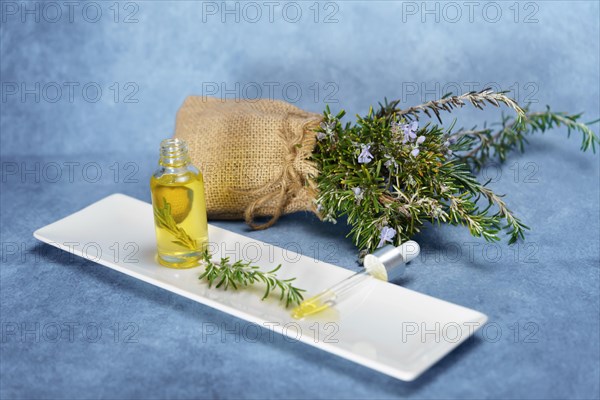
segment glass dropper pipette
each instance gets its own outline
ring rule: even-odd
[[[399,246],[387,245],[366,256],[364,260],[364,270],[356,273],[346,278],[320,293],[304,301],[292,310],[292,318],[301,319],[309,315],[313,315],[336,305],[342,300],[352,293],[355,288],[372,278],[388,281],[396,278],[402,275],[405,269],[405,264],[418,256],[420,248],[417,242],[411,241],[407,241]]]

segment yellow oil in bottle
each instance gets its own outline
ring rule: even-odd
[[[151,178],[150,184],[154,214],[157,245],[157,258],[159,263],[164,266],[174,268],[190,268],[196,266],[208,243],[208,233],[203,176],[190,162],[185,143],[177,139],[169,139],[161,142],[161,158],[159,162],[159,168]]]

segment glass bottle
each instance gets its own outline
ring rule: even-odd
[[[150,184],[157,242],[158,261],[161,265],[172,268],[190,268],[198,265],[199,258],[207,247],[208,237],[207,215],[205,202],[203,176],[192,164],[188,152],[187,144],[183,140],[177,139],[166,139],[161,142],[160,149],[159,167],[151,177]]]

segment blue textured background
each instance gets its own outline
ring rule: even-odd
[[[562,128],[533,139],[526,155],[513,155],[501,170],[488,169],[494,189],[508,194],[509,204],[532,228],[525,243],[512,248],[502,244],[487,247],[459,228],[430,228],[418,238],[426,254],[414,263],[402,285],[485,313],[502,333],[497,342],[480,335],[455,351],[414,383],[404,383],[304,345],[265,335],[257,343],[214,336],[202,342],[202,323],[214,323],[229,330],[245,325],[234,318],[83,260],[59,260],[31,237],[33,231],[116,191],[149,200],[146,181],[154,167],[159,139],[171,135],[176,110],[188,94],[203,94],[210,83],[250,89],[275,85],[274,97],[295,100],[296,94],[282,92],[283,86],[302,88],[296,105],[319,113],[328,95],[334,109],[345,107],[351,115],[364,112],[383,97],[403,97],[409,105],[441,95],[444,88],[481,89],[487,84],[510,89],[517,100],[573,112],[585,111],[591,120],[599,116],[599,2],[519,2],[479,3],[470,22],[466,6],[460,1],[461,18],[445,3],[427,3],[440,14],[422,14],[423,2],[321,2],[316,24],[313,2],[296,2],[303,14],[296,24],[282,18],[283,2],[275,8],[274,22],[269,22],[266,5],[258,22],[249,8],[237,24],[231,14],[223,24],[220,15],[202,13],[222,3],[147,1],[117,3],[118,17],[112,1],[86,9],[90,20],[98,7],[103,15],[93,24],[82,17],[83,2],[77,5],[70,23],[66,5],[55,23],[56,11],[37,2],[2,2],[1,41],[1,154],[2,158],[0,291],[2,332],[0,368],[0,398],[233,398],[395,398],[596,398],[600,397],[599,300],[599,156],[579,153],[579,137],[568,140]],[[281,237],[300,244],[303,252],[357,270],[354,247],[343,237],[347,227],[319,223],[312,215],[289,215],[268,231],[248,232],[242,222],[216,222],[220,226],[269,242],[280,243]],[[51,333],[29,334],[23,331],[36,325],[76,323],[79,329],[77,338],[51,341]],[[499,113],[462,111],[458,123],[469,126]],[[103,337],[95,343],[80,338],[85,325],[102,326]],[[92,82],[103,90],[98,102],[87,101],[80,89]],[[94,184],[94,165],[82,177],[82,167],[96,162],[103,174]],[[39,22],[24,10],[37,7],[41,13]],[[78,84],[71,100],[63,83]],[[68,162],[77,162],[72,182],[68,175]],[[127,343],[123,335],[132,332],[134,326],[136,343]],[[324,18],[333,11],[338,22],[324,23]],[[21,96],[23,87],[35,90],[37,81],[41,90]],[[124,18],[134,11],[137,22],[125,23]],[[56,99],[55,85],[63,86],[62,97]],[[323,243],[335,246],[333,254],[326,253]],[[121,336],[115,340],[113,329],[118,322]],[[495,10],[500,7],[502,15],[494,24]],[[61,166],[61,177],[55,179],[56,165]],[[17,337],[6,333],[18,325]]]

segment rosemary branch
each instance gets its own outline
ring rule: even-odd
[[[591,148],[594,153],[596,146],[600,141],[597,135],[588,126],[598,122],[598,120],[587,123],[578,122],[582,114],[571,115],[561,112],[553,112],[548,106],[544,112],[529,112],[528,108],[525,109],[526,115],[520,120],[506,116],[502,116],[500,127],[495,133],[493,129],[484,127],[484,129],[459,130],[450,136],[458,142],[462,139],[464,152],[457,155],[475,169],[481,168],[485,162],[493,156],[497,157],[500,161],[504,161],[510,151],[517,149],[523,152],[527,141],[526,136],[538,132],[544,133],[548,130],[563,126],[567,127],[567,134],[569,138],[573,131],[581,132],[582,136],[581,150],[586,151]]]
[[[261,283],[265,284],[265,292],[261,300],[266,299],[270,294],[278,289],[280,290],[280,301],[285,300],[285,306],[295,305],[299,304],[304,299],[302,294],[305,290],[295,287],[292,283],[296,278],[282,280],[277,278],[276,272],[281,268],[281,264],[271,270],[266,272],[260,271],[259,267],[240,260],[230,263],[229,257],[221,258],[219,263],[213,262],[209,253],[205,251],[202,257],[205,268],[205,272],[198,278],[207,280],[210,288],[214,283],[217,288],[222,288],[226,291],[230,286],[235,290],[243,286],[249,286]]]
[[[163,196],[163,209],[160,208],[155,205],[153,208],[154,215],[156,223],[159,227],[164,229],[170,233],[175,239],[172,243],[177,244],[190,250],[198,250],[198,243],[182,228],[177,225],[172,215],[171,206]]]
[[[378,118],[387,117],[388,119],[399,118],[405,118],[408,120],[419,119],[419,113],[422,112],[430,118],[434,113],[440,124],[442,123],[440,111],[452,112],[456,108],[460,108],[468,103],[481,110],[488,103],[498,108],[502,102],[517,113],[517,120],[524,116],[525,112],[516,102],[505,94],[506,92],[494,92],[489,87],[479,92],[473,91],[456,96],[449,94],[438,100],[433,100],[420,105],[415,106],[405,109],[398,109],[399,100],[395,100],[389,103],[385,99],[385,105],[380,103],[380,109],[377,115]]]
[[[358,117],[355,124],[350,123],[342,124],[340,120],[345,114],[343,110],[333,116],[328,106],[324,113],[324,120],[317,132],[317,145],[311,157],[321,173],[314,178],[318,186],[317,209],[325,221],[336,222],[337,218],[345,216],[351,228],[349,234],[360,250],[372,251],[388,242],[398,244],[413,237],[427,221],[466,226],[472,235],[491,241],[499,240],[499,232],[506,231],[511,244],[523,238],[525,230],[529,229],[509,208],[503,198],[476,178],[473,171],[493,155],[504,161],[509,151],[517,149],[524,150],[525,136],[537,131],[544,132],[554,127],[567,126],[569,136],[573,130],[582,133],[582,150],[595,149],[599,137],[586,124],[579,122],[580,115],[553,112],[549,108],[544,112],[531,112],[523,109],[503,92],[496,93],[487,89],[480,92],[471,92],[458,96],[446,96],[441,99],[405,109],[398,108],[399,101],[385,102],[377,112],[370,110],[366,117]],[[468,103],[481,110],[487,104],[498,106],[503,104],[516,112],[514,117],[503,116],[498,131],[489,128],[453,131],[454,123],[446,128],[431,123],[418,127],[419,114],[434,115],[441,121],[441,111],[450,112]],[[480,200],[488,203],[482,206]]]

